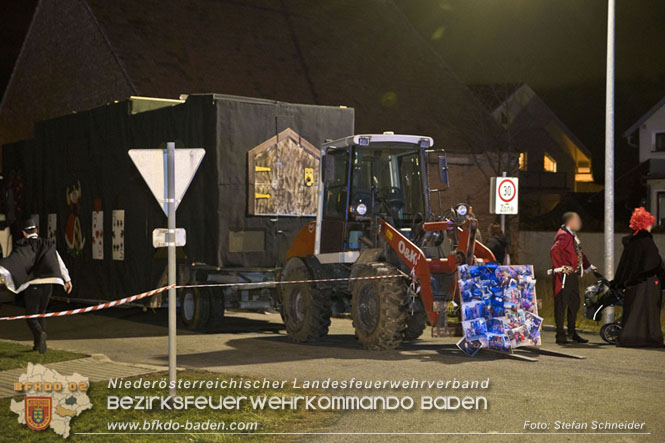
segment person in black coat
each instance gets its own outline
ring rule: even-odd
[[[663,337],[660,321],[660,312],[662,304],[661,290],[663,277],[665,279],[665,267],[650,231],[656,219],[642,207],[634,210],[630,223],[630,227],[634,232],[622,239],[624,249],[615,275],[614,284],[617,288],[624,290],[624,303],[622,321],[622,331],[618,341],[618,346],[635,347],[648,346],[663,347]]]
[[[57,251],[54,243],[48,239],[39,237],[36,221],[30,218],[23,223],[22,232],[23,238],[17,241],[15,247],[9,256],[0,260],[0,276],[3,282],[9,290],[15,293],[23,293],[27,315],[42,314],[46,312],[54,284],[61,285],[68,294],[72,289],[71,279],[68,271]],[[45,318],[26,319],[34,339],[34,349],[43,354],[47,349],[46,341],[47,337],[45,330],[46,323]]]
[[[503,232],[500,225],[495,223],[490,226],[488,241],[484,243],[492,252],[497,262],[501,265],[505,265],[506,257],[508,250],[509,241]]]

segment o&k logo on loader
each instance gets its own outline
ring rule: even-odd
[[[404,241],[400,240],[398,244],[398,252],[410,263],[415,266],[416,266],[418,262],[419,256],[418,252],[412,249],[406,245]]]
[[[25,420],[28,427],[33,430],[40,431],[47,429],[51,423],[52,413],[52,397],[25,397]]]

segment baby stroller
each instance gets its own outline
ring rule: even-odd
[[[586,318],[595,321],[600,321],[605,308],[612,306],[623,306],[624,296],[622,292],[612,286],[608,280],[595,270],[594,275],[598,278],[597,282],[586,288],[584,296],[584,314]],[[603,325],[600,330],[600,335],[603,340],[610,344],[616,344],[622,329],[620,317],[613,322]]]

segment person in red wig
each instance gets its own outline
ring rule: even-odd
[[[633,232],[622,239],[624,249],[615,275],[614,284],[617,288],[624,290],[624,302],[622,320],[622,331],[617,345],[630,347],[647,346],[663,347],[663,336],[660,323],[660,313],[662,301],[661,293],[662,281],[665,276],[665,267],[656,245],[651,235],[651,231],[656,219],[642,207],[634,209],[629,226]]]

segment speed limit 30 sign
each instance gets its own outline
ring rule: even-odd
[[[518,178],[512,177],[491,177],[491,184],[490,207],[490,213],[495,214],[518,214]]]

